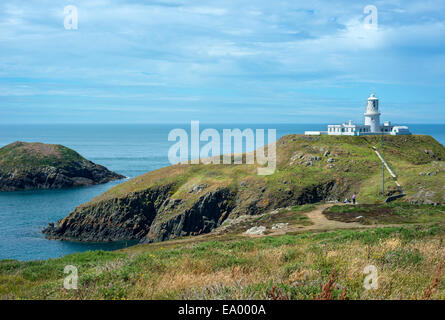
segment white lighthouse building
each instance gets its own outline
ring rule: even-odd
[[[392,135],[407,135],[411,134],[407,126],[392,125],[390,121],[387,121],[381,124],[380,119],[381,114],[379,108],[379,100],[373,92],[367,100],[366,112],[364,113],[365,121],[364,125],[354,124],[352,120],[349,121],[342,124],[332,125],[328,125],[328,131],[306,131],[305,135],[320,135],[324,134],[333,135],[346,135],[350,136],[373,135],[385,134]]]

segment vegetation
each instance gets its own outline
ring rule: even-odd
[[[22,171],[30,169],[38,169],[46,166],[65,167],[87,160],[73,150],[61,145],[52,145],[40,143],[35,143],[15,142],[0,149],[0,171],[5,173],[12,172]]]
[[[50,144],[36,143],[15,142],[0,149],[0,192],[39,189],[56,189],[89,185],[99,183],[104,183],[110,181],[124,178],[124,177],[86,159],[73,150],[63,146]]]
[[[200,196],[189,192],[194,185],[203,184],[208,186],[207,191],[211,191],[221,187],[230,187],[243,193],[243,198],[247,201],[262,195],[259,204],[268,207],[281,202],[290,194],[296,199],[313,188],[334,183],[336,188],[330,196],[339,200],[345,195],[359,194],[359,203],[380,203],[395,190],[395,185],[391,178],[387,175],[385,196],[381,194],[381,163],[371,146],[381,147],[381,137],[373,136],[351,137],[322,136],[318,137],[310,137],[298,135],[288,135],[277,141],[277,170],[272,176],[257,176],[256,165],[174,165],[145,174],[112,188],[85,205],[86,206],[108,199],[126,197],[129,193],[145,190],[154,186],[174,184],[173,198],[188,200],[192,203]],[[430,136],[414,135],[410,136],[386,136],[383,153],[399,176],[399,180],[408,196],[407,200],[417,200],[421,202],[428,197],[428,201],[440,203],[444,202],[445,164],[445,148]],[[322,200],[314,198],[312,202]]]
[[[381,164],[371,147],[381,144],[381,137],[312,137],[289,135],[277,141],[277,170],[272,176],[257,176],[255,165],[175,165],[148,173],[113,188],[86,204],[82,208],[115,198],[122,198],[155,186],[172,185],[167,196],[192,206],[201,195],[199,189],[209,193],[224,187],[237,192],[235,214],[228,219],[244,218],[225,232],[213,232],[197,237],[187,237],[154,244],[139,245],[115,252],[98,251],[74,254],[57,259],[23,262],[8,260],[0,261],[0,298],[7,299],[445,299],[445,286],[442,273],[442,263],[445,259],[444,234],[445,206],[409,203],[443,203],[445,190],[445,148],[430,136],[385,136],[384,156],[394,168],[407,196],[395,203],[381,204],[394,190],[391,179],[387,179],[385,195],[380,194]],[[65,265],[77,266],[79,275],[79,290],[63,290],[64,270]],[[359,206],[323,205],[319,208],[313,204],[323,200],[336,200],[353,193],[358,194]],[[363,285],[365,278],[364,267],[374,265],[378,272],[378,289],[366,290]],[[253,226],[267,226],[268,233],[276,223],[289,225],[270,235],[246,236],[243,231]],[[256,213],[246,218],[247,208]],[[183,213],[186,207],[179,206],[175,210]]]
[[[306,214],[307,213],[314,210],[318,207],[312,203],[307,205],[297,206],[279,209],[261,215],[247,216],[242,216],[241,218],[233,220],[231,219],[225,220],[223,224],[223,228],[215,229],[218,234],[222,233],[235,234],[242,233],[251,228],[257,226],[263,226],[267,228],[266,234],[273,232],[273,228],[279,226],[281,223],[281,227],[298,227],[309,226],[313,224]]]
[[[345,222],[358,222],[365,225],[378,224],[391,224],[414,223],[424,223],[445,221],[445,206],[417,205],[413,205],[401,202],[394,202],[394,203],[359,205],[351,205],[333,206],[324,211],[324,213],[328,219]]]
[[[116,186],[73,211],[70,215],[51,230],[51,236],[57,239],[76,240],[95,239],[99,241],[139,239],[144,236],[146,241],[162,241],[182,236],[206,233],[217,227],[220,221],[236,218],[243,215],[259,215],[281,208],[324,201],[336,201],[351,197],[353,193],[357,194],[359,203],[379,203],[398,192],[394,180],[387,181],[384,195],[380,189],[382,164],[372,148],[381,144],[382,137],[372,136],[352,137],[287,135],[276,142],[277,159],[276,170],[272,175],[262,176],[257,174],[257,164],[228,165],[216,164],[185,164],[169,166],[143,175]],[[400,175],[399,179],[407,196],[401,200],[412,203],[444,203],[445,195],[445,148],[430,136],[386,136],[383,154]],[[115,231],[123,225],[131,225],[127,230],[139,230],[137,235]],[[106,230],[97,228],[105,218],[115,222],[105,226]],[[144,209],[154,218],[141,225],[137,221],[145,221]],[[137,213],[130,222],[124,212]],[[301,219],[302,226],[306,216],[296,214],[291,217]],[[434,183],[429,181],[434,173]],[[199,208],[198,218],[194,217]],[[336,226],[332,225],[326,226],[331,229]]]
[[[438,275],[439,264],[445,260],[444,242],[445,226],[442,222],[431,225],[394,227],[359,230],[342,230],[320,233],[311,233],[253,238],[223,236],[210,240],[186,239],[146,245],[140,245],[115,252],[96,251],[69,255],[62,258],[43,261],[22,262],[6,260],[0,262],[0,298],[7,299],[279,299],[283,298],[296,299],[413,299],[418,298],[445,299],[445,285],[442,275]],[[64,268],[67,264],[77,266],[79,274],[79,290],[63,290]],[[378,290],[366,290],[363,285],[366,275],[362,272],[367,265],[375,265],[378,271]]]

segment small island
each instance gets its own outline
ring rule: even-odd
[[[94,163],[86,159],[73,150],[61,145],[38,143],[28,143],[19,141],[0,148],[0,191],[13,191],[39,189],[56,189],[85,186],[102,183],[125,178],[125,177],[109,170],[103,166]]]

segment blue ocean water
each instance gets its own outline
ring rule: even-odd
[[[161,125],[110,125],[0,125],[0,147],[16,141],[39,142],[64,145],[75,150],[85,157],[110,169],[131,178],[168,165],[168,151],[174,142],[167,141],[168,133],[175,128],[190,129],[188,125],[165,124]],[[109,243],[99,244],[46,240],[40,232],[50,222],[56,221],[64,217],[76,207],[123,181],[116,181],[106,184],[73,189],[14,192],[0,192],[0,259],[36,260],[59,257],[71,253],[97,249],[112,250],[124,247],[132,243]],[[244,124],[201,125],[201,129],[214,128],[221,132],[225,128],[277,129],[277,139],[284,135],[295,133],[302,133],[306,130],[325,130],[326,125],[320,124],[266,124],[248,125]],[[436,138],[440,143],[445,144],[445,125],[410,125],[410,129],[415,133],[429,134]]]

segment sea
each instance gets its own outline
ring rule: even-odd
[[[129,179],[153,170],[170,165],[168,158],[168,151],[175,142],[167,140],[171,130],[178,128],[190,132],[190,124],[38,124],[40,125],[0,125],[0,148],[15,141],[38,142],[63,145],[73,149],[89,160],[105,166],[109,169],[125,176]],[[41,231],[50,222],[55,222],[66,216],[77,206],[88,201],[125,180],[121,180],[105,184],[71,189],[6,192],[0,192],[0,259],[33,260],[41,260],[60,257],[72,253],[93,250],[114,250],[135,244],[133,242],[93,243],[71,242],[45,239]],[[288,134],[300,134],[307,130],[326,130],[326,124],[212,124],[206,125],[200,124],[200,129],[213,128],[222,134],[222,129],[266,129],[276,129],[277,139]],[[410,124],[410,129],[414,133],[431,135],[445,146],[445,125]]]

